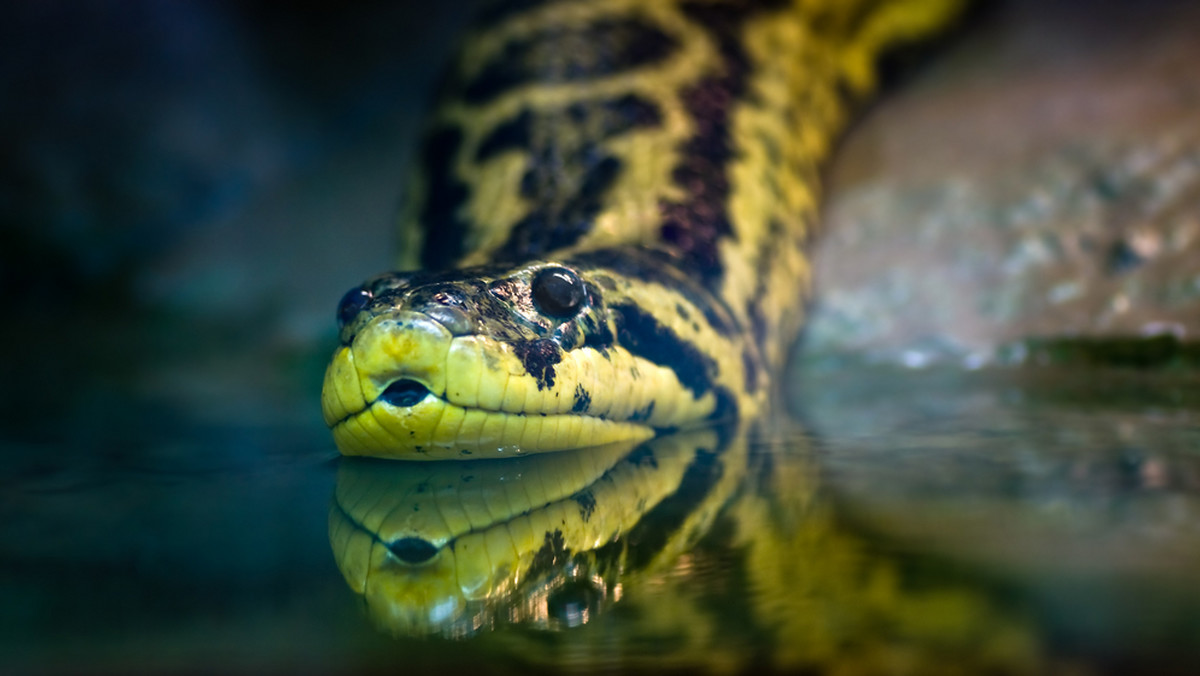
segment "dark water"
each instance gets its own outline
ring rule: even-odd
[[[1168,373],[892,371],[852,366],[797,374],[790,420],[666,439],[643,447],[487,465],[423,466],[338,461],[316,401],[338,295],[388,261],[385,239],[422,98],[462,11],[393,4],[386,21],[369,12],[274,12],[254,3],[88,4],[82,9],[28,3],[5,24],[2,112],[14,146],[0,153],[0,290],[6,323],[0,341],[0,673],[259,672],[527,672],[664,671],[852,673],[1196,673],[1200,668],[1200,388],[1195,377]]]
[[[116,380],[93,373],[53,407],[6,420],[0,547],[0,671],[24,673],[219,670],[228,671],[378,672],[466,668],[491,672],[637,670],[841,673],[1192,673],[1200,660],[1200,419],[1195,378],[1160,373],[906,372],[853,367],[805,372],[788,420],[680,435],[641,446],[489,463],[412,464],[338,460],[316,414],[315,393],[286,385],[314,380],[315,355],[272,377],[215,361],[186,393],[154,381],[185,382],[188,371]]]

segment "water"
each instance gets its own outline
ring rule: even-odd
[[[811,369],[800,374],[789,417],[770,423],[676,435],[641,446],[494,463],[422,465],[337,459],[315,408],[321,355],[232,349],[244,339],[234,333],[209,351],[153,350],[133,366],[80,366],[70,388],[26,377],[49,364],[45,354],[14,370],[29,401],[50,403],[13,408],[21,392],[10,388],[4,432],[0,542],[0,671],[26,673],[206,670],[340,672],[451,669],[517,672],[655,671],[861,673],[1190,673],[1200,664],[1200,405],[1194,375],[1095,371],[903,371],[857,366]]]
[[[590,454],[590,472],[564,458],[446,469],[338,460],[316,402],[338,294],[388,263],[386,236],[425,95],[464,11],[399,3],[388,10],[284,15],[177,3],[158,11],[15,12],[17,105],[7,114],[16,144],[2,165],[14,177],[0,264],[6,323],[0,339],[0,673],[159,672],[449,672],[746,671],[869,673],[1200,673],[1200,423],[1200,389],[1194,375],[1127,371],[903,371],[857,366],[810,369],[796,378],[789,420]],[[450,537],[463,521],[485,537],[459,536],[452,553],[421,544]],[[455,586],[430,574],[453,559]],[[551,496],[525,517],[520,501]],[[440,516],[425,522],[400,517],[433,509]],[[485,558],[467,556],[480,539]]]

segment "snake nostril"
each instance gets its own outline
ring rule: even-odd
[[[405,537],[387,544],[389,551],[401,561],[412,564],[424,563],[437,554],[438,550],[433,544],[426,540],[414,537]]]
[[[401,379],[390,384],[378,398],[396,407],[410,407],[422,401],[429,393],[428,388],[416,381],[405,379]]]

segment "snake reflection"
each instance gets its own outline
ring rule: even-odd
[[[399,636],[438,635],[460,637],[510,628],[571,631],[574,641],[602,641],[608,650],[657,636],[673,648],[646,658],[654,665],[704,654],[743,663],[749,634],[730,633],[725,612],[748,614],[747,632],[769,637],[776,666],[855,665],[864,668],[898,650],[932,665],[949,654],[982,668],[1020,671],[1034,663],[1038,641],[1020,615],[972,584],[912,573],[901,560],[879,553],[839,522],[832,502],[820,488],[815,460],[802,435],[791,432],[786,440],[766,438],[758,426],[743,423],[737,427],[696,431],[585,451],[463,463],[404,463],[343,457],[329,519],[330,542],[340,570],[380,631]],[[601,639],[589,629],[618,604],[626,608]]]

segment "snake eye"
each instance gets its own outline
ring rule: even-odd
[[[368,291],[360,287],[349,290],[339,301],[337,312],[337,318],[339,327],[343,327],[354,319],[356,315],[364,309],[373,298],[372,294]]]
[[[582,280],[572,271],[562,267],[551,267],[540,270],[533,279],[531,291],[533,300],[539,311],[549,316],[557,318],[567,318],[576,314],[584,302],[586,295]]]

